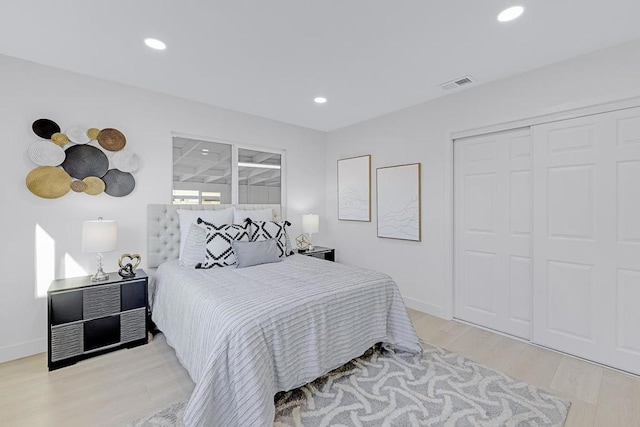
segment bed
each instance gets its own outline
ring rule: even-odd
[[[264,264],[246,268],[224,267],[204,270],[181,266],[177,260],[175,207],[170,205],[150,205],[148,209],[148,268],[158,268],[153,274],[155,286],[152,318],[196,384],[185,410],[185,426],[272,426],[275,412],[273,397],[279,391],[290,390],[313,380],[359,356],[376,343],[383,343],[390,351],[421,352],[421,347],[395,283],[384,274],[300,255],[292,255],[277,263]],[[279,206],[274,206],[274,217],[279,217]],[[150,253],[163,254],[154,258]]]

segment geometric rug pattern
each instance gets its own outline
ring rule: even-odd
[[[487,427],[510,426],[518,427],[533,426],[562,427],[565,421],[570,403],[527,383],[520,381],[451,352],[423,343],[424,355],[416,355],[387,351],[380,346],[375,346],[360,357],[306,385],[290,391],[278,393],[275,397],[276,415],[273,427],[327,426],[389,427],[428,426],[457,427],[470,426]],[[178,402],[130,425],[136,427],[182,427],[182,416],[186,402]]]

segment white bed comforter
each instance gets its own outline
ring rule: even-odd
[[[163,264],[157,269],[153,319],[196,384],[187,406],[184,420],[186,426],[229,427],[272,426],[275,412],[273,397],[278,391],[289,390],[311,381],[363,353],[377,342],[384,342],[399,350],[415,352],[422,351],[396,285],[387,275],[295,254],[281,262],[240,269],[233,267],[202,270],[179,266],[176,261]]]

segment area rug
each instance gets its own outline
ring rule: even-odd
[[[275,397],[276,412],[275,427],[310,426],[387,426],[391,427],[418,426],[479,426],[483,427],[514,426],[563,426],[569,409],[570,403],[531,385],[517,380],[446,350],[425,344],[423,356],[389,352],[377,346],[369,350],[363,355],[311,383],[291,391],[278,393]],[[133,423],[131,427],[183,427],[182,418],[186,402],[181,401]]]

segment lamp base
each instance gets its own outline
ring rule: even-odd
[[[105,273],[100,269],[92,276],[91,277],[91,282],[105,281],[109,279],[109,275]]]
[[[96,273],[92,276],[91,277],[91,282],[95,282],[108,280],[109,279],[109,275],[104,272],[103,269],[103,255],[99,252],[96,257],[97,265],[97,269]]]

